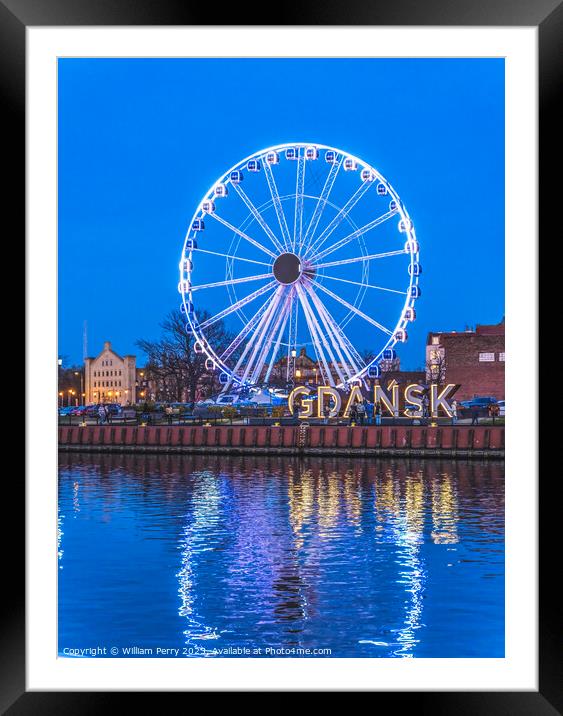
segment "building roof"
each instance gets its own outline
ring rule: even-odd
[[[104,346],[102,350],[97,356],[93,357],[88,357],[84,360],[95,360],[101,356],[104,352],[108,351],[118,359],[123,362],[124,358],[117,353],[116,351],[112,349],[110,341],[105,341]],[[124,357],[130,357],[135,358],[135,355],[128,354]]]
[[[428,333],[427,340],[427,344],[431,344],[432,336],[451,337],[478,336],[499,336],[505,334],[504,316],[502,320],[499,324],[477,324],[475,329],[467,329],[463,331],[432,331]]]

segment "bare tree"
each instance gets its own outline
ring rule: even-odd
[[[158,399],[181,402],[185,396],[191,402],[195,402],[199,392],[212,393],[218,390],[219,384],[216,372],[207,370],[206,365],[207,355],[196,352],[194,347],[195,337],[185,331],[185,317],[179,309],[170,312],[161,324],[162,334],[159,340],[140,339],[135,343],[148,357],[146,366],[147,378],[156,384]],[[218,321],[207,328],[206,337],[216,352],[221,352],[228,345],[232,338],[227,332],[222,322]],[[211,317],[207,311],[201,311],[197,318],[202,322]]]
[[[444,350],[434,350],[425,365],[426,377],[427,381],[441,384],[445,382],[447,366],[445,354]]]

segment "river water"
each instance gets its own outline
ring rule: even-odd
[[[338,657],[502,657],[504,653],[504,462],[409,459],[348,459],[327,457],[128,455],[59,453],[59,655],[217,657],[237,656]]]

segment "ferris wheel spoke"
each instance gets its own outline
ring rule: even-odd
[[[301,304],[313,343],[318,364],[324,381],[328,381],[329,385],[334,386],[334,380],[323,351],[322,342],[317,327],[317,323],[304,292],[300,285],[297,283],[296,288]]]
[[[266,178],[276,213],[285,249],[289,249],[291,245],[291,239],[289,230],[281,202],[279,193],[273,172],[270,164],[266,161],[263,162],[264,170],[264,174]]]
[[[265,301],[248,322],[246,322],[242,329],[225,350],[220,357],[223,362],[227,360],[234,352],[250,332],[256,325],[272,300],[273,299],[273,295],[268,297]]]
[[[337,345],[349,378],[355,373],[360,372],[363,362],[360,356],[346,335],[344,331],[332,317],[328,311],[320,298],[310,285],[305,286],[310,294],[312,299],[315,304],[320,315],[324,316],[326,322],[330,327],[334,336]],[[348,360],[348,363],[342,356],[340,350],[345,354]]]
[[[280,324],[284,318],[287,298],[280,307],[279,305],[278,308],[273,315],[273,320],[268,328],[267,332],[257,358],[256,363],[251,376],[251,383],[256,384],[259,380],[268,355],[272,347],[272,341],[275,335],[278,333]]]
[[[388,335],[392,335],[392,331],[387,328],[369,316],[364,313],[355,306],[331,291],[321,284],[314,280],[310,280],[314,285],[332,298],[346,307],[355,314],[367,322],[373,325],[383,332]]]
[[[346,362],[343,357],[338,344],[335,340],[330,327],[327,323],[315,300],[317,298],[313,291],[305,284],[305,291],[309,296],[316,309],[322,325],[325,331],[321,331],[319,326],[319,333],[323,344],[330,358],[333,367],[339,379],[342,383],[346,383],[346,379],[342,373],[341,366],[348,373]],[[334,348],[340,360],[335,357],[332,348]],[[311,315],[313,313],[311,308]]]
[[[268,367],[263,382],[268,383],[276,358],[278,355],[282,338],[291,312],[291,291],[287,297],[284,310],[282,314],[283,316],[283,320],[273,349]]]
[[[238,310],[273,288],[277,285],[277,282],[274,280],[233,304],[214,316],[199,324],[199,328],[202,330],[210,326],[234,312]]]
[[[316,230],[338,174],[344,160],[344,156],[341,156],[339,161],[332,164],[320,196],[315,207],[314,211],[304,236],[303,243],[307,251],[311,242],[314,240]]]
[[[279,286],[278,288],[270,298],[268,304],[259,321],[255,331],[251,333],[249,338],[238,360],[224,389],[227,390],[235,378],[242,382],[243,380],[239,374],[239,372],[244,363],[249,352],[255,343],[259,334],[262,330],[265,322],[271,314],[273,307],[276,305],[280,290]]]
[[[316,253],[309,259],[314,261],[321,259],[341,248],[355,239],[365,234],[374,228],[382,224],[392,217],[397,214],[397,210],[392,210],[378,217],[362,227],[353,232],[322,251],[318,251],[319,246]],[[405,253],[403,251],[399,253]]]
[[[340,278],[325,274],[323,274],[323,278],[325,278],[354,285],[361,287],[370,288],[382,291],[389,292],[402,295],[407,295],[406,291],[397,290],[365,283],[358,282],[346,279]]]
[[[263,345],[265,339],[269,332],[273,320],[276,315],[279,304],[285,287],[280,286],[276,292],[274,299],[269,308],[264,314],[255,334],[252,341],[253,345],[251,354],[246,363],[245,369],[241,379],[243,382],[247,382],[248,377],[256,363],[256,360]],[[240,368],[243,364],[240,360],[237,368]],[[243,353],[241,360],[245,357]]]
[[[354,368],[354,362],[350,354],[347,361],[344,356],[347,351],[345,346],[341,345],[340,338],[332,323],[329,319],[328,314],[321,300],[310,285],[305,284],[305,289],[309,295],[325,328],[326,333],[336,352],[340,362],[340,366],[338,361],[333,361],[341,382],[346,384],[347,380],[342,373],[339,368],[341,366],[346,373],[348,378],[352,377],[352,372],[349,365],[350,363]]]
[[[369,189],[372,182],[364,182],[357,190],[344,206],[331,221],[315,242],[310,245],[308,250],[311,254],[316,255],[321,247],[340,224]]]
[[[296,189],[293,236],[293,248],[294,252],[301,248],[302,240],[302,226],[303,204],[305,173],[305,164],[304,151],[300,148],[298,152],[296,183]]]
[[[266,253],[273,258],[276,259],[276,254],[275,254],[264,246],[221,217],[215,212],[210,215],[217,221],[233,232],[240,236],[260,250]]]
[[[190,287],[190,291],[193,292],[199,290],[220,287],[254,281],[272,278],[273,274],[271,273],[255,275],[247,277],[243,277],[236,279],[228,279],[223,281],[193,286]]]
[[[234,188],[254,217],[270,239],[278,251],[283,252],[283,248],[262,215],[256,207],[242,188],[238,183],[233,183]]]
[[[334,266],[339,266],[352,263],[367,261],[405,254],[405,251],[401,249],[393,251],[368,255],[361,255],[353,258],[319,264],[315,263],[315,269],[327,268]]]
[[[203,249],[199,248],[192,248],[191,251],[207,254],[230,259],[234,259],[250,263],[257,264],[265,266],[272,266],[272,264],[270,263],[259,261],[254,259],[250,259],[231,254],[226,254],[218,252]]]

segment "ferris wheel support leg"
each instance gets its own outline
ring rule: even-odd
[[[270,360],[266,374],[264,380],[265,383],[268,383],[273,367],[275,363],[275,360],[278,355],[282,337],[285,331],[288,319],[290,315],[291,305],[287,305],[284,314],[283,323],[282,323]]]
[[[268,306],[261,317],[255,332],[251,333],[250,338],[236,364],[226,385],[226,390],[230,387],[235,377],[238,377],[238,372],[243,364],[248,353],[255,343],[264,325],[272,311],[272,307],[276,305],[276,299],[279,293],[279,287],[278,290],[270,297]]]
[[[251,382],[255,384],[260,380],[261,374],[269,352],[272,347],[272,340],[274,336],[278,332],[280,324],[285,316],[287,298],[280,309],[275,312],[274,319],[272,326],[264,340],[251,377]]]
[[[258,322],[266,309],[272,297],[269,297],[262,305],[249,321],[245,324],[243,328],[220,356],[221,360],[224,361],[228,359]]]
[[[353,374],[350,364],[354,370],[354,363],[352,357],[347,354],[347,361],[344,356],[346,352],[345,347],[341,346],[339,337],[328,319],[322,303],[314,291],[306,284],[304,289],[308,292],[325,328],[327,334],[340,360],[340,364],[347,374],[346,379],[339,368],[338,360],[334,362],[339,377],[343,384],[346,384]]]
[[[339,379],[342,383],[346,383],[346,379],[342,372],[341,367],[332,350],[331,345],[335,347],[336,351],[336,346],[330,329],[326,323],[314,300],[314,292],[307,291],[307,287],[305,287],[304,297],[308,304],[307,294],[309,295],[318,313],[321,323],[324,328],[324,332],[318,329],[318,333],[325,349],[328,354],[333,367]],[[310,315],[314,316],[313,310],[309,303],[310,311]],[[344,367],[345,364],[340,353],[341,362]]]
[[[308,301],[301,287],[297,285],[297,291],[309,329],[310,334],[313,340],[313,344],[323,379],[329,383],[329,385],[334,386],[334,380],[326,359],[322,346],[322,344],[315,318],[312,314]]]
[[[363,368],[363,361],[360,356],[347,337],[343,330],[334,320],[319,297],[310,289],[312,294],[317,302],[319,312],[323,314],[327,322],[331,327],[334,334],[341,348],[346,355],[353,371],[349,377],[353,377],[353,374],[359,373]]]
[[[268,332],[275,315],[281,299],[281,295],[284,287],[280,286],[277,291],[274,299],[271,305],[264,315],[254,337],[254,346],[250,358],[248,359],[246,367],[242,376],[242,382],[246,382],[254,364],[259,351]]]

